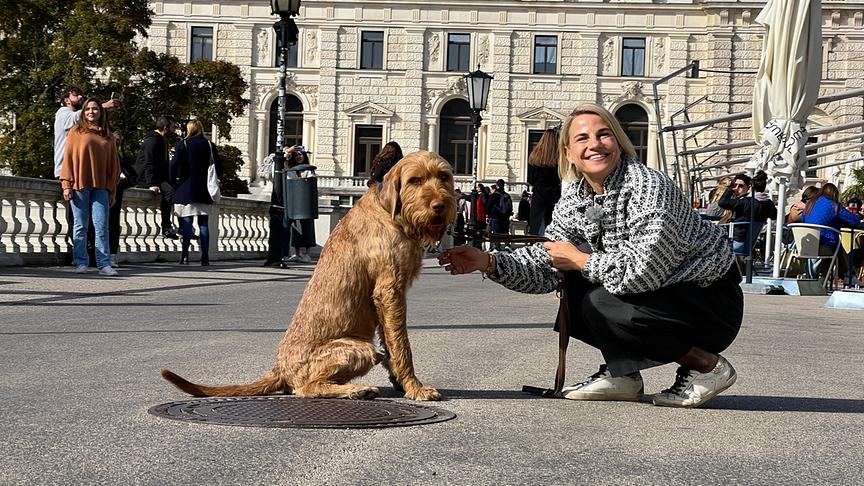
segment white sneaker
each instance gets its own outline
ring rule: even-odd
[[[75,269],[75,273],[78,274],[83,274],[87,273],[88,269],[88,265],[77,265]]]
[[[287,258],[283,258],[283,262],[296,262],[300,261],[300,256],[297,255],[293,255]]]
[[[562,392],[563,398],[574,400],[606,400],[629,401],[641,401],[643,394],[644,386],[641,374],[637,373],[621,377],[612,377],[605,364],[600,366],[600,370],[583,382],[563,388]]]
[[[720,355],[718,362],[710,372],[702,373],[683,367],[678,368],[674,385],[653,397],[653,404],[657,406],[692,408],[698,407],[734,384],[737,378],[737,373],[730,363]]]
[[[117,271],[109,265],[108,265],[99,269],[99,275],[106,276],[117,276],[119,275]]]
[[[306,254],[299,256],[299,262],[304,263],[311,263],[312,261],[310,255]]]

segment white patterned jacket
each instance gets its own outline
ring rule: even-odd
[[[694,282],[703,287],[711,284],[728,271],[734,259],[730,242],[723,231],[715,225],[701,219],[682,193],[667,176],[635,160],[622,159],[620,164],[604,183],[604,194],[597,197],[584,179],[566,186],[554,209],[552,221],[546,231],[546,237],[558,241],[568,241],[576,245],[587,242],[592,251],[582,274],[590,281],[602,284],[612,295],[645,292],[681,282]],[[537,244],[506,253],[497,253],[497,273],[490,278],[510,289],[525,293],[548,293],[557,289],[559,277],[542,245]]]

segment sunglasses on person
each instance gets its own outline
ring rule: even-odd
[[[749,187],[745,184],[741,183],[737,183],[732,185],[733,188],[742,188]]]

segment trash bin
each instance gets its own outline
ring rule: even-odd
[[[294,220],[313,219],[317,219],[319,214],[318,205],[317,177],[301,177],[300,172],[311,170],[315,171],[316,167],[308,164],[301,164],[290,168],[285,167],[285,173],[292,171],[296,173],[297,177],[286,177],[285,182],[285,211],[287,218]]]

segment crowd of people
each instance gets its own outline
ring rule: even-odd
[[[113,99],[103,102],[93,97],[86,97],[80,88],[71,86],[64,90],[62,104],[55,115],[54,132],[55,177],[60,181],[64,199],[70,205],[67,214],[75,273],[87,274],[91,260],[88,250],[88,240],[92,241],[93,259],[100,275],[117,276],[121,210],[123,190],[137,185],[160,196],[161,232],[166,239],[179,239],[172,222],[172,214],[176,214],[183,227],[181,264],[188,264],[190,241],[197,237],[192,230],[193,218],[197,217],[200,235],[201,265],[209,265],[208,215],[214,202],[207,185],[209,168],[212,164],[219,176],[222,168],[215,146],[205,138],[201,123],[194,119],[187,124],[185,138],[177,143],[173,157],[169,158],[169,139],[175,135],[175,121],[164,115],[155,121],[155,130],[147,133],[141,143],[134,165],[121,160],[119,154],[120,134],[110,130],[106,111],[119,107],[119,101]]]

